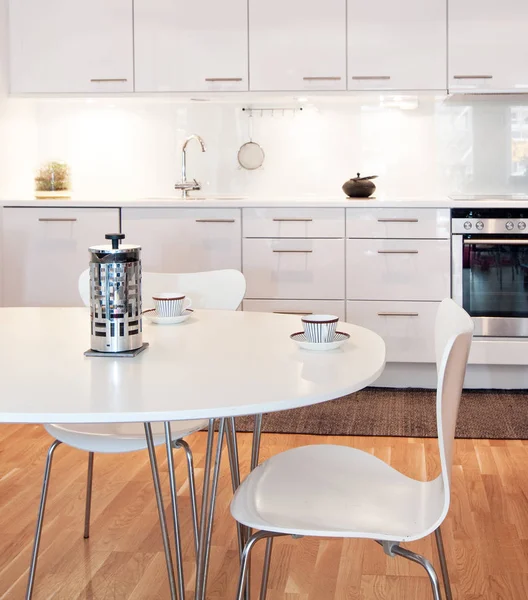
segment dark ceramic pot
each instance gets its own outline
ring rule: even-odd
[[[376,187],[372,180],[378,176],[361,177],[359,173],[358,173],[356,178],[353,178],[346,182],[342,187],[343,190],[348,197],[357,198],[365,198],[370,196],[375,192]]]

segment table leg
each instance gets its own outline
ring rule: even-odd
[[[183,559],[177,503],[177,490],[175,474],[174,457],[173,453],[174,451],[171,432],[171,426],[170,422],[165,422],[164,425],[168,467],[171,499],[174,535],[175,539],[176,562],[178,574],[178,589],[180,600],[184,600],[185,596],[184,576],[183,565]]]
[[[235,493],[240,484],[240,471],[238,450],[236,434],[236,426],[234,417],[230,417],[228,420],[226,433],[232,483],[233,494]],[[236,524],[237,530],[237,534],[240,556],[241,558],[244,548],[244,534],[243,527],[237,520]]]
[[[211,539],[213,527],[214,513],[220,468],[223,440],[225,429],[225,417],[219,420],[219,426],[217,438],[217,444],[212,478],[211,482],[211,469],[214,435],[214,419],[210,420],[206,456],[200,527],[200,539],[197,566],[195,600],[205,600]]]
[[[169,538],[164,508],[159,475],[152,432],[151,423],[145,423],[144,426],[149,456],[158,511],[163,543],[170,588],[171,600],[177,600],[176,585]]]

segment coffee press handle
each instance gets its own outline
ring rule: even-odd
[[[105,235],[105,239],[110,240],[111,240],[112,244],[112,249],[118,249],[119,247],[119,241],[125,239],[125,234],[119,233],[111,233]]]

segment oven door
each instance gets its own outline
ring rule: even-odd
[[[474,318],[476,336],[508,337],[528,337],[528,236],[496,236],[457,235],[453,237],[453,298]]]

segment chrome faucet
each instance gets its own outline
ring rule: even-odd
[[[193,139],[197,141],[200,145],[202,153],[206,151],[206,147],[202,138],[195,134],[191,134],[185,141],[182,147],[181,181],[175,184],[175,190],[182,190],[182,197],[184,198],[188,197],[188,192],[191,190],[201,190],[201,185],[195,178],[191,181],[187,181],[186,152],[188,143]]]

